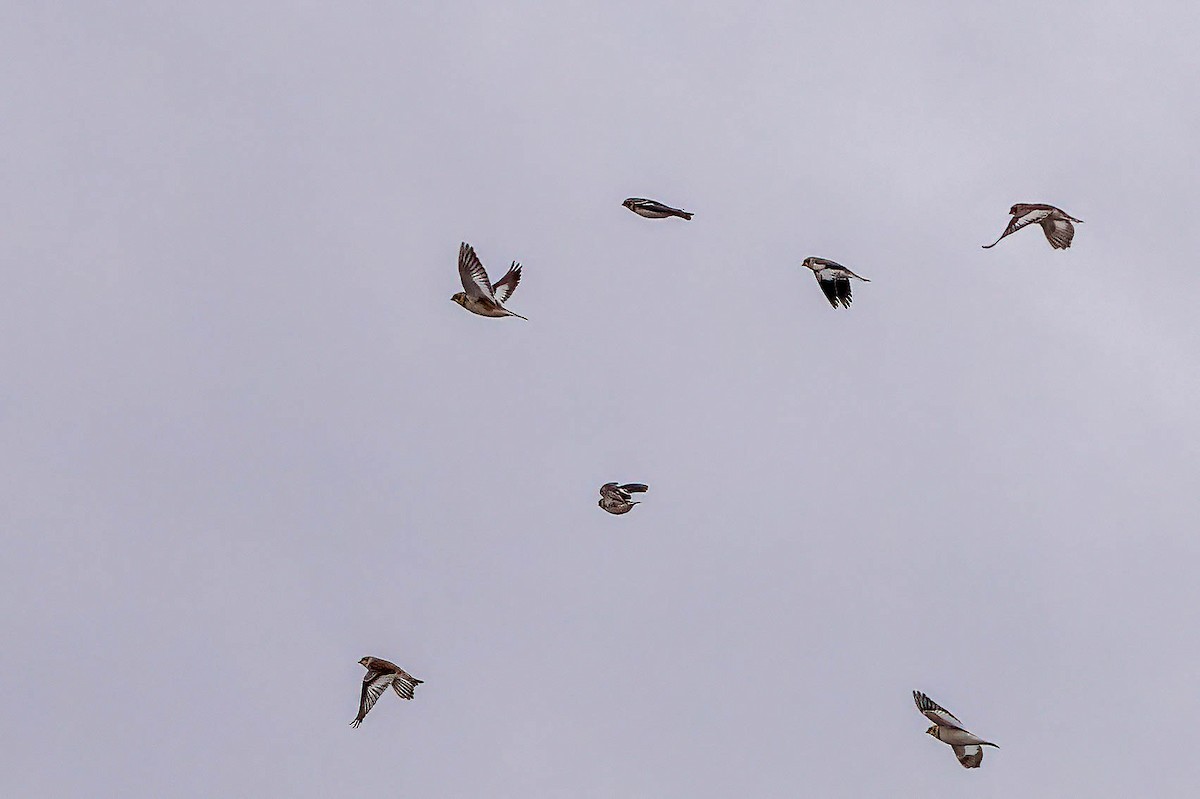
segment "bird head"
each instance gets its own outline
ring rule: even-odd
[[[818,271],[820,267],[815,258],[810,256],[811,257],[806,257],[802,263],[802,266],[813,270]]]
[[[465,292],[458,292],[451,297],[452,301],[460,305],[465,307],[465,304],[467,297]]]
[[[1018,203],[1013,205],[1010,209],[1009,213],[1014,216],[1019,215],[1023,215],[1027,209],[1027,205],[1022,203]]]
[[[926,734],[933,736],[936,738],[938,730],[938,725],[934,725],[926,730]]]
[[[370,660],[371,660],[370,656],[362,657],[358,662],[359,664],[367,667]]]
[[[634,202],[634,198],[627,198],[622,204],[625,208],[632,210]]]

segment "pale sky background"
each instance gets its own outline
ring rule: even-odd
[[[0,795],[16,797],[326,797],[686,799],[745,797],[1183,797],[1200,787],[1200,598],[1197,475],[1200,426],[1200,279],[1195,240],[1200,112],[1195,3],[561,3],[10,3],[0,8],[0,254],[0,443],[2,475]],[[476,318],[452,303],[459,241],[471,242],[495,277],[515,258],[526,272],[509,306],[531,320]],[[918,687],[998,744],[978,771],[964,771],[911,704]],[[1056,251],[1032,228],[987,251],[1015,201],[1052,202],[1083,220],[1070,251]],[[351,730],[366,653],[394,660],[425,681],[411,703],[386,694],[359,730]],[[801,259],[832,257],[868,277],[848,311],[831,310]],[[646,502],[620,518],[595,507],[606,480],[648,482]],[[696,212],[694,221],[640,219],[619,205],[626,196],[649,196]]]

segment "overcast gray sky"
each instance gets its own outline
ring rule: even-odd
[[[0,424],[2,692],[0,794],[51,797],[375,796],[556,798],[1187,796],[1200,787],[1200,762],[1190,750],[1200,709],[1200,536],[1196,536],[1200,371],[1195,223],[1200,126],[1195,3],[893,3],[820,5],[683,2],[497,3],[11,3],[0,9],[0,170]],[[531,321],[474,317],[450,302],[459,241],[471,242],[495,277],[515,258],[526,272],[509,305]],[[978,771],[962,770],[911,704],[918,687],[998,744]],[[985,251],[1016,201],[1051,202],[1083,220],[1070,251],[1053,251],[1035,227]],[[411,703],[385,695],[359,730],[351,730],[366,653],[392,659],[425,681]],[[831,309],[801,261],[807,254],[837,259],[868,278],[848,311]],[[648,482],[645,504],[618,518],[595,507],[606,480]],[[640,219],[619,206],[626,196],[650,196],[695,212],[694,221]]]

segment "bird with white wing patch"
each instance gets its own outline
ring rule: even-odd
[[[987,741],[966,730],[955,716],[920,691],[913,691],[913,697],[917,707],[934,725],[927,729],[926,733],[951,746],[961,765],[966,768],[979,768],[983,758],[982,746],[1000,747],[995,744]]]
[[[451,299],[467,310],[478,315],[495,318],[509,317],[526,318],[503,307],[503,303],[513,294],[521,279],[521,265],[514,261],[510,268],[500,280],[492,284],[485,269],[472,246],[464,242],[460,246],[458,265],[461,281],[465,291],[454,294]]]

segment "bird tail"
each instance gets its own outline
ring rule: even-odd
[[[681,211],[683,210],[678,210],[677,213],[678,216],[686,220],[691,220],[694,214],[691,212]]]
[[[528,322],[527,318],[508,309],[503,309],[506,310],[509,316],[520,318]]]

